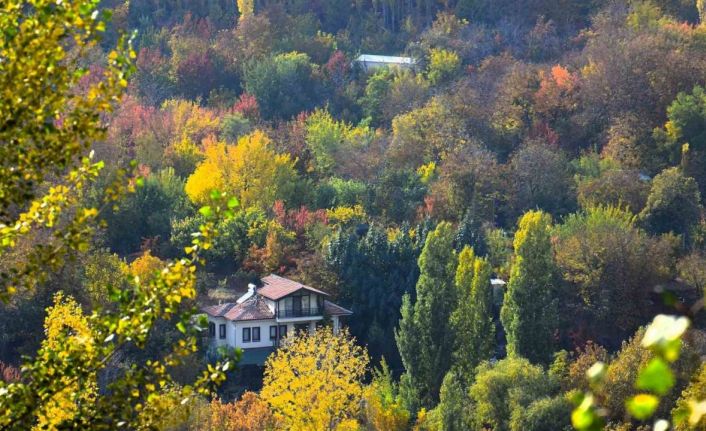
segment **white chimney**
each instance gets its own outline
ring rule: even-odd
[[[256,285],[252,283],[248,284],[248,291],[235,301],[239,304],[247,300],[253,296],[254,296],[256,289]]]

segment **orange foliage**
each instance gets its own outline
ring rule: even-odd
[[[275,420],[267,404],[259,398],[256,393],[248,391],[244,393],[240,400],[234,403],[223,403],[217,399],[212,401],[210,405],[210,424],[209,431],[264,431],[273,429],[277,429]]]
[[[573,89],[576,84],[576,76],[572,74],[565,68],[559,65],[554,65],[551,70],[552,77],[554,81],[559,88],[567,91]]]

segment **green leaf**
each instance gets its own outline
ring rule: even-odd
[[[628,412],[635,418],[639,420],[645,420],[653,415],[659,404],[659,399],[657,396],[649,394],[639,394],[627,400],[626,405]]]
[[[237,198],[236,197],[232,197],[228,202],[227,204],[228,208],[232,209],[237,207],[239,206],[239,202]]]
[[[177,322],[176,326],[179,331],[183,333],[186,333],[186,328],[183,322]]]
[[[204,206],[199,209],[199,213],[204,216],[204,217],[209,218],[213,215],[213,212],[210,206]]]
[[[662,358],[653,358],[646,367],[641,370],[636,381],[636,387],[641,390],[651,391],[659,395],[666,395],[675,383],[675,378],[672,371],[667,363]]]
[[[215,189],[210,192],[210,196],[212,200],[216,200],[220,198],[221,196],[220,192],[217,190]]]

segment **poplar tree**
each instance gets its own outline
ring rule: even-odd
[[[522,356],[534,363],[549,363],[552,358],[554,343],[554,333],[557,327],[557,301],[554,294],[555,272],[550,237],[551,217],[542,211],[529,211],[522,216],[514,240],[515,257],[501,312],[501,320],[505,330],[508,343],[507,348],[509,356]]]
[[[492,315],[492,291],[490,283],[492,269],[486,259],[475,257],[473,249],[466,246],[460,253],[455,282],[458,294],[458,306],[454,312],[451,320],[456,339],[454,355],[455,366],[468,383],[472,380],[475,369],[482,361],[490,359],[494,355],[495,345],[495,330]]]
[[[400,327],[395,335],[402,360],[409,377],[418,390],[422,405],[428,406],[437,401],[443,378],[451,366],[454,343],[454,333],[451,323],[451,315],[456,306],[456,289],[454,285],[454,278],[457,258],[453,246],[454,231],[449,223],[442,222],[427,237],[424,247],[419,259],[420,276],[416,286],[416,301],[414,305],[407,294],[404,298],[401,313]]]

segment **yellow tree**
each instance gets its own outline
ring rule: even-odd
[[[146,251],[145,253],[136,259],[130,264],[129,269],[130,274],[134,277],[138,277],[143,280],[150,280],[160,271],[165,267],[165,262],[157,257],[153,256],[150,251]]]
[[[255,4],[255,0],[237,0],[238,11],[241,17],[249,16],[254,14]]]
[[[263,209],[269,209],[277,199],[286,200],[297,177],[294,168],[294,162],[288,154],[277,154],[272,147],[269,139],[261,130],[240,138],[236,146],[230,146],[223,142],[209,143],[205,149],[205,159],[198,166],[195,172],[188,178],[185,190],[190,199],[196,203],[207,203],[211,190],[215,189],[238,197],[243,208],[257,206]]]
[[[355,418],[359,413],[364,390],[362,382],[369,360],[367,352],[363,347],[356,345],[354,340],[345,330],[338,334],[334,334],[331,328],[319,328],[313,336],[303,334],[287,340],[284,346],[271,356],[267,361],[261,398],[270,405],[284,429],[295,431],[304,430],[332,430],[355,429]]]
[[[42,355],[49,361],[48,355],[60,349],[82,351],[85,356],[94,356],[95,351],[93,347],[95,343],[94,334],[80,307],[72,297],[65,296],[60,292],[54,296],[54,305],[48,308],[44,326],[46,338],[42,343]],[[78,410],[78,404],[91,402],[95,396],[97,387],[95,372],[81,379],[74,379],[69,376],[61,376],[63,389],[52,395],[37,412],[37,423],[34,429],[53,430],[63,423],[72,419]],[[71,357],[65,356],[64,360]]]

